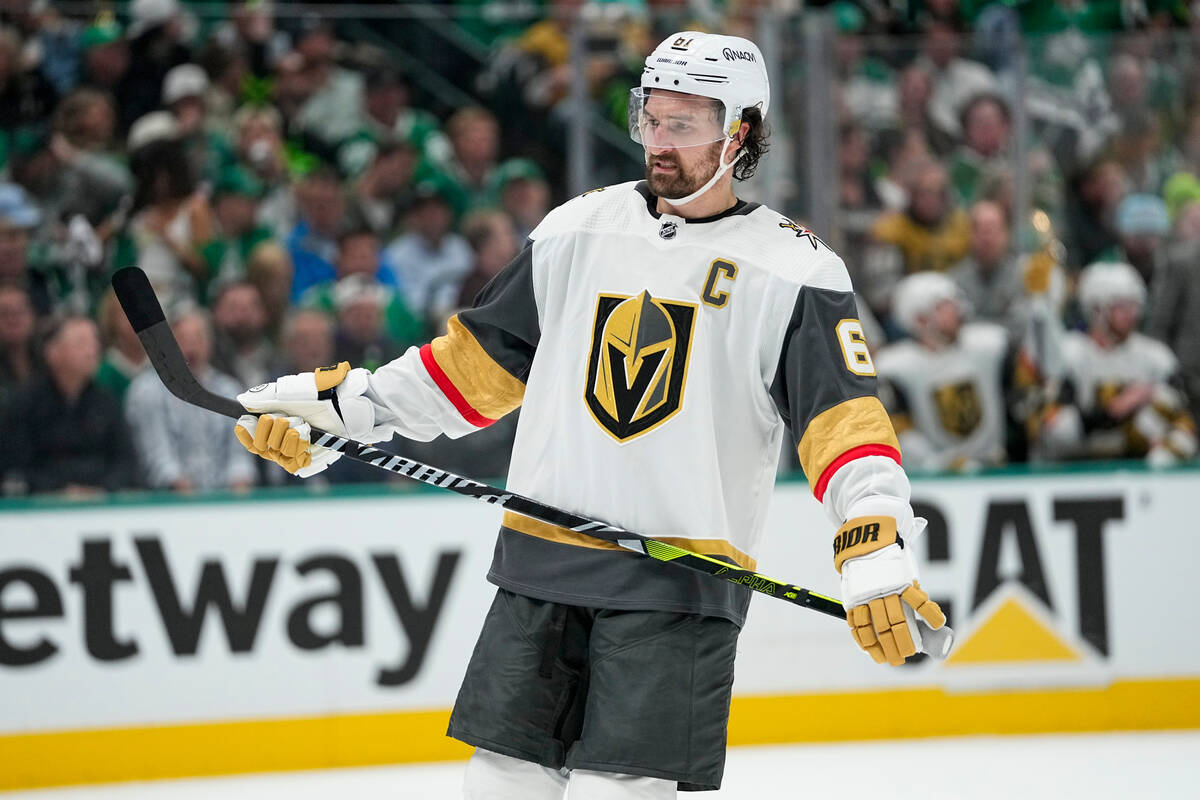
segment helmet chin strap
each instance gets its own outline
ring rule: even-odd
[[[711,178],[700,188],[692,193],[681,198],[661,198],[674,206],[682,206],[694,200],[713,187],[718,180],[747,152],[743,149],[731,162],[725,163],[724,159],[729,143],[734,139],[726,137],[720,156],[720,165]],[[650,156],[647,151],[646,156],[647,163],[649,163]]]

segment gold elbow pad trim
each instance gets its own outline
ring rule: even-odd
[[[820,497],[824,490],[817,492],[818,486],[827,469],[842,455],[858,447],[869,446],[881,446],[894,449],[898,457],[900,448],[892,422],[879,399],[874,396],[863,396],[844,401],[825,410],[809,421],[797,447],[797,453],[803,470],[813,490]]]
[[[496,362],[455,314],[447,322],[447,335],[435,338],[430,344],[432,354],[438,366],[472,409],[488,419],[496,420],[520,406],[523,399],[525,385]]]

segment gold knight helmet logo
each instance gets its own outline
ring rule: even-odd
[[[658,427],[681,409],[686,380],[696,304],[657,299],[644,290],[640,296],[601,294],[598,300],[589,360],[585,398],[588,409],[599,425],[619,442],[624,442]]]
[[[937,387],[932,392],[941,423],[945,430],[960,437],[967,437],[979,426],[983,418],[982,402],[978,390],[971,380]]]

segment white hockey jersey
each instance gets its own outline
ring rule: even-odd
[[[447,334],[375,371],[369,393],[383,422],[412,438],[468,434],[522,405],[507,486],[518,493],[754,569],[784,434],[789,425],[814,494],[821,500],[838,468],[857,459],[884,461],[843,494],[886,483],[908,500],[893,427],[876,395],[875,379],[845,266],[814,234],[766,207],[740,202],[725,213],[700,221],[659,214],[645,183],[629,183],[591,191],[557,208],[534,230],[522,254],[482,291],[474,307],[450,319]],[[749,594],[743,587],[697,575],[510,512],[505,515],[489,579],[502,587],[533,597],[580,605],[668,610],[722,616],[742,624]]]
[[[1081,424],[1078,441],[1066,449],[1065,455],[1095,458],[1124,458],[1145,456],[1154,445],[1164,444],[1183,458],[1191,458],[1196,450],[1195,425],[1188,411],[1188,401],[1176,385],[1177,363],[1175,356],[1165,344],[1135,331],[1115,347],[1103,348],[1085,334],[1073,331],[1065,334],[1062,343],[1064,370],[1064,400],[1078,408]],[[1106,405],[1124,390],[1135,385],[1155,386],[1152,400],[1126,419],[1114,419],[1106,412]]]
[[[957,341],[941,350],[934,351],[911,339],[898,342],[881,350],[876,357],[880,379],[886,383],[883,395],[893,419],[909,468],[948,469],[970,463],[993,465],[1003,463],[1006,419],[1003,372],[1009,350],[1009,337],[1005,328],[991,323],[969,323],[962,326]]]
[[[1166,383],[1176,374],[1177,361],[1166,344],[1134,331],[1119,345],[1107,349],[1099,347],[1087,334],[1072,330],[1064,335],[1062,344],[1064,367],[1067,378],[1074,386],[1077,404],[1087,414],[1093,413],[1109,399],[1125,387],[1136,384],[1155,384]]]

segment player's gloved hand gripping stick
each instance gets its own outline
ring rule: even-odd
[[[847,612],[837,600],[785,582],[594,519],[575,514],[363,444],[343,436],[315,428],[299,416],[259,417],[253,429],[239,421],[238,438],[250,449],[269,457],[297,474],[312,474],[338,453],[379,468],[505,508],[535,519],[616,544],[629,550],[745,586],[754,591],[846,620]],[[138,267],[117,270],[112,279],[114,289],[157,374],[171,393],[190,404],[239,420],[248,412],[240,403],[207,391],[199,384],[187,365],[147,277]],[[309,374],[311,386],[283,387],[289,394],[285,408],[293,402],[316,402],[355,371],[341,366]],[[938,620],[924,617],[910,628],[921,631],[898,652],[909,651],[913,643],[938,659],[947,656],[954,637],[949,626],[929,627]],[[873,623],[880,634],[899,639],[896,623],[882,615]],[[898,583],[893,589],[899,591],[901,600],[912,604],[916,596]],[[852,605],[851,627],[858,630],[859,608]],[[856,631],[855,638],[869,653],[868,636]],[[880,599],[885,612],[895,592]],[[844,589],[847,585],[845,566],[839,562]],[[340,420],[328,427],[346,430]],[[317,455],[307,452],[310,441]],[[874,585],[874,580],[860,581],[862,585]],[[864,608],[874,609],[873,599]],[[886,655],[891,661],[891,651],[885,648]]]

